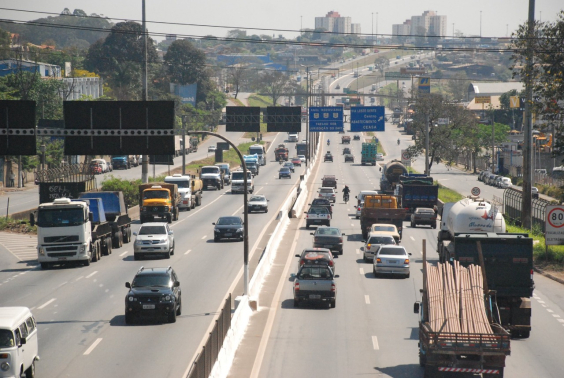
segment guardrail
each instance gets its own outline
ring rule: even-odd
[[[516,221],[518,225],[520,222],[522,212],[521,208],[522,204],[522,192],[513,188],[509,188],[504,190],[503,198],[504,215]],[[538,226],[544,233],[545,229],[546,211],[546,206],[550,204],[549,201],[542,199],[533,199],[531,212],[532,216],[532,224]]]

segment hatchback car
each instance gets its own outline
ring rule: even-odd
[[[350,154],[346,154],[344,158],[345,164],[346,162],[350,162],[354,163],[354,155]]]
[[[369,233],[369,234],[364,246],[364,262],[372,262],[375,254],[382,245],[396,245],[395,239],[391,235],[384,233],[374,233]]]
[[[286,178],[291,179],[291,172],[289,168],[287,167],[281,167],[279,171],[279,179]]]
[[[217,242],[223,239],[236,239],[243,242],[243,229],[244,225],[242,220],[240,217],[232,216],[225,216],[219,218],[217,222],[211,223],[215,226],[214,229],[214,242]]]
[[[327,207],[328,211],[332,214],[333,205],[328,199],[324,198],[317,198],[313,199],[312,203],[308,205],[315,206],[320,206]]]
[[[334,188],[330,187],[321,187],[319,190],[319,198],[323,198],[327,199],[332,202],[335,203],[336,199],[336,193]]]
[[[153,255],[162,256],[168,259],[174,254],[174,234],[167,223],[155,222],[147,222],[149,223],[144,223],[138,231],[133,233],[136,237],[134,244],[134,260],[137,260],[142,257]]]
[[[292,173],[296,172],[295,171],[295,167],[293,163],[291,162],[285,162],[283,166],[284,167],[285,167],[289,168]]]
[[[325,248],[305,248],[301,254],[294,255],[299,258],[298,267],[298,272],[302,265],[311,263],[315,263],[315,261],[323,261],[327,263],[332,269],[335,274],[335,263],[334,258],[332,253],[329,249]]]
[[[215,152],[217,148],[215,145],[212,145],[208,147],[208,152]]]
[[[305,155],[298,155],[298,158],[302,161],[300,162],[305,163],[306,161],[306,159]]]
[[[410,278],[409,257],[412,254],[407,252],[403,246],[381,245],[374,257],[373,264],[373,272],[375,277],[379,277],[380,274],[395,274],[402,275],[406,278]]]
[[[376,156],[376,160],[378,161],[382,161],[384,160],[384,156],[383,153],[377,153]]]
[[[333,162],[333,157],[331,153],[329,152],[327,152],[324,156],[324,162],[331,161],[329,162]]]
[[[248,202],[248,212],[250,213],[254,211],[262,211],[266,213],[268,212],[268,201],[264,195],[253,195]]]
[[[302,162],[302,161],[299,157],[295,157],[291,159],[292,164],[295,166],[301,166]]]
[[[311,233],[313,236],[313,248],[326,248],[331,250],[331,251],[341,255],[343,254],[343,237],[345,234],[341,232],[339,228],[333,227],[318,227],[315,232]]]
[[[125,298],[125,324],[131,324],[137,317],[144,316],[150,316],[152,317],[163,316],[167,317],[168,322],[172,323],[176,322],[176,317],[182,313],[182,304],[180,283],[175,271],[169,266],[165,268],[147,268],[141,267],[136,274],[132,282],[126,282],[125,286],[130,289]]]
[[[360,138],[361,140],[360,135],[356,134],[353,136],[353,140],[360,140]]]
[[[323,206],[311,206],[306,213],[305,211],[306,217],[306,229],[309,229],[311,225],[323,225],[330,226],[331,218],[331,214],[327,208]]]
[[[343,148],[343,155],[350,154],[351,154],[351,152],[350,148],[346,147],[347,148]]]

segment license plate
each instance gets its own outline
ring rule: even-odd
[[[388,264],[395,264],[398,262],[396,261],[390,260],[389,259]]]
[[[232,236],[232,233],[226,233],[223,235],[228,236]]]
[[[331,245],[324,245],[324,248],[330,248],[333,246]]]
[[[155,305],[153,304],[149,305],[143,305],[143,309],[155,309]]]
[[[319,295],[315,295],[311,294],[313,295],[309,295],[309,299],[319,299],[322,297]]]
[[[59,257],[58,260],[67,260],[67,258],[65,257]]]

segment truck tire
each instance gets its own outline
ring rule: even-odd
[[[121,231],[119,230],[115,232],[113,238],[113,248],[121,248],[123,245],[123,235]]]
[[[335,299],[330,302],[330,306],[331,308],[335,308],[336,306],[336,299]]]
[[[168,214],[166,215],[167,223],[171,224],[169,223],[172,223],[172,214]]]
[[[112,242],[111,237],[106,237],[104,240],[104,245],[102,249],[102,254],[104,255],[108,255],[112,253]]]
[[[99,247],[98,240],[91,245],[91,261],[93,262],[97,262],[99,259]]]
[[[173,219],[174,221],[178,221],[179,217],[179,211],[178,207],[176,207],[173,212]]]
[[[419,351],[419,361],[420,367],[425,367],[426,363],[426,356]]]

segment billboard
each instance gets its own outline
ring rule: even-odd
[[[355,106],[351,108],[351,131],[355,132],[372,131],[385,131],[385,106]]]
[[[170,88],[171,93],[175,95],[180,97],[183,104],[190,104],[195,107],[196,105],[197,85],[196,83],[188,85],[183,85],[179,84],[171,83]]]
[[[0,150],[2,155],[36,155],[36,144],[35,123],[36,101],[10,100],[0,100]]]
[[[333,106],[331,107],[310,107],[309,116],[309,131],[314,132],[327,132],[342,131],[344,127],[343,118],[343,108],[339,106]]]

